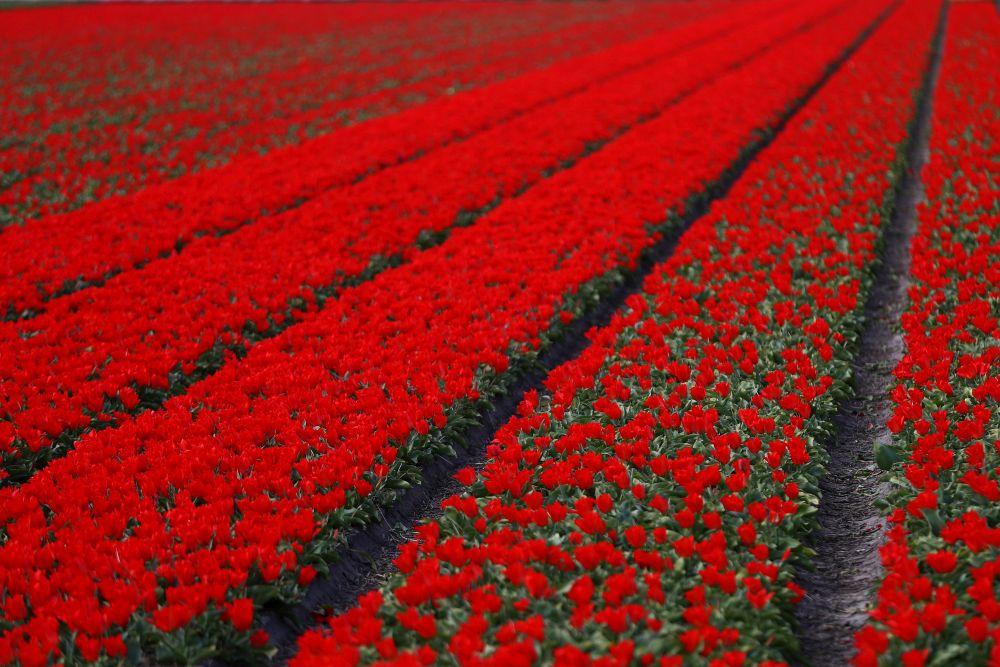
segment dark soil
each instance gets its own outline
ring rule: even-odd
[[[898,322],[907,305],[906,292],[909,286],[910,244],[917,225],[915,207],[924,194],[918,173],[926,161],[931,109],[931,94],[938,75],[943,27],[942,19],[907,155],[907,166],[896,201],[894,214],[885,232],[883,256],[865,306],[865,325],[854,362],[854,396],[842,403],[833,421],[837,432],[827,447],[830,460],[822,482],[818,519],[820,527],[812,537],[815,571],[799,573],[799,582],[807,591],[796,611],[800,626],[799,636],[804,656],[813,667],[848,665],[854,654],[853,637],[866,620],[882,570],[878,551],[885,538],[881,513],[872,503],[888,494],[888,487],[874,461],[874,443],[887,443],[891,434],[886,426],[893,406],[888,394],[895,384],[892,372],[905,350]]]

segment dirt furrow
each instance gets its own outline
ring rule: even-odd
[[[947,9],[945,4],[906,154],[906,171],[897,191],[893,215],[884,233],[881,262],[865,304],[865,323],[853,364],[854,396],[842,402],[834,419],[835,433],[826,448],[830,458],[822,483],[818,519],[820,526],[813,536],[815,570],[800,573],[798,583],[806,589],[805,599],[796,608],[802,652],[807,664],[817,667],[848,665],[855,652],[852,636],[864,625],[882,569],[878,551],[884,540],[883,519],[875,503],[889,492],[875,461],[874,443],[887,443],[891,437],[886,423],[892,411],[893,370],[905,351],[899,321],[907,305],[911,241],[917,226],[916,206],[924,195],[919,173],[927,159],[933,88],[937,82]]]

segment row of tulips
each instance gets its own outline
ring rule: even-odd
[[[0,75],[12,92],[4,101],[3,118],[14,123],[21,138],[36,139],[52,134],[74,133],[91,123],[97,131],[119,114],[144,116],[158,124],[160,115],[180,110],[176,94],[183,90],[186,107],[198,108],[209,104],[212,91],[256,97],[270,84],[281,94],[322,76],[356,73],[396,65],[408,54],[418,59],[452,50],[496,31],[498,38],[514,39],[534,33],[555,32],[581,21],[605,19],[604,14],[568,13],[562,18],[529,13],[520,14],[480,4],[463,13],[440,4],[429,3],[402,9],[398,16],[390,16],[377,7],[337,9],[327,7],[266,9],[256,12],[231,12],[205,15],[201,30],[189,30],[180,41],[176,33],[181,26],[189,29],[207,8],[181,8],[144,14],[125,7],[90,13],[70,27],[65,17],[49,16],[46,22],[35,20],[44,36],[33,34],[23,25],[6,35],[25,56],[50,55],[44,62],[16,62],[11,53]],[[81,45],[69,44],[54,52],[53,42],[68,39],[67,31],[83,32]],[[115,26],[116,30],[96,38],[91,30],[101,23]],[[105,49],[119,49],[119,63],[102,53]],[[252,99],[251,104],[268,104],[266,99]],[[96,70],[88,76],[77,65]],[[200,62],[195,58],[199,50],[206,50]],[[106,86],[108,77],[114,77],[115,86]],[[269,23],[272,32],[262,34]],[[520,17],[521,26],[511,25]]]
[[[9,326],[0,348],[8,361],[0,378],[0,450],[4,471],[20,482],[68,447],[81,433],[117,422],[183,391],[192,382],[208,375],[224,363],[227,348],[243,355],[248,347],[314,312],[331,294],[413,256],[421,248],[441,242],[455,226],[472,223],[478,213],[525,190],[641,121],[655,116],[666,107],[748,59],[761,56],[834,11],[843,11],[842,0],[829,0],[753,23],[680,53],[609,80],[401,166],[384,171],[357,184],[318,197],[303,206],[220,238],[206,238],[193,242],[183,253],[118,276],[103,286],[61,298],[36,318]],[[731,16],[690,29],[693,35],[707,34],[737,17]],[[675,36],[687,41],[689,31],[681,29]]]
[[[417,26],[432,30],[432,25],[453,21],[456,15],[438,4],[428,3],[391,12],[375,7],[331,8],[237,8],[229,12],[206,4],[148,11],[116,4],[87,12],[75,7],[56,7],[43,12],[11,12],[0,28],[1,82],[8,92],[0,104],[3,121],[23,115],[48,113],[64,109],[86,109],[111,100],[187,86],[200,95],[202,86],[213,79],[224,84],[254,71],[265,75],[299,66],[316,58],[336,62],[340,46],[362,55],[380,52],[392,40],[401,40]],[[357,38],[375,40],[366,47],[348,44]]]
[[[614,142],[451,235],[444,243],[342,295],[309,320],[294,325],[164,406],[117,427],[83,436],[74,450],[16,488],[0,489],[0,620],[0,662],[113,661],[145,651],[159,662],[195,662],[220,655],[241,664],[267,652],[267,637],[253,627],[255,611],[293,603],[343,546],[343,531],[379,520],[379,505],[393,501],[398,489],[419,480],[423,463],[446,453],[484,401],[503,393],[544,346],[629,271],[689,202],[704,196],[823,76],[832,64],[888,6],[858,3],[698,90],[664,114],[622,135]]]
[[[121,195],[188,172],[295,143],[357,121],[383,115],[453,91],[487,83],[649,33],[672,23],[673,12],[643,12],[630,16],[574,23],[572,11],[560,22],[542,12],[515,23],[512,16],[488,17],[491,30],[475,30],[478,11],[462,22],[445,22],[431,30],[421,22],[411,24],[413,32],[369,57],[342,55],[333,63],[318,61],[265,75],[252,72],[227,84],[211,82],[203,86],[202,99],[188,88],[172,88],[155,95],[144,91],[132,98],[112,99],[95,109],[59,111],[40,121],[38,114],[22,116],[9,125],[6,140],[13,148],[0,152],[0,170],[5,173],[0,194],[0,225],[65,211],[114,195]],[[33,131],[31,125],[47,122],[47,128]],[[62,168],[67,163],[75,165],[73,171]]]
[[[934,102],[929,161],[923,172],[927,202],[920,207],[917,233],[912,245],[912,272],[908,310],[902,320],[906,353],[894,371],[899,382],[891,395],[896,406],[888,425],[894,436],[878,449],[880,464],[888,470],[892,489],[888,502],[889,536],[881,552],[885,572],[871,621],[856,637],[859,665],[893,664],[966,665],[1000,665],[1000,606],[996,599],[996,578],[1000,572],[1000,412],[1000,185],[997,164],[1000,154],[1000,16],[989,3],[955,4],[951,7],[939,82]]]
[[[104,200],[70,213],[45,217],[22,227],[9,227],[0,232],[0,242],[6,251],[0,258],[0,316],[16,318],[39,311],[51,297],[77,290],[176,251],[198,236],[224,233],[295,206],[331,189],[347,186],[372,173],[468,137],[511,118],[642,65],[712,35],[693,26],[676,40],[669,31],[554,64],[512,79],[447,96],[396,113],[353,125],[293,146],[276,149],[263,156],[249,157],[147,188],[129,196]],[[761,11],[782,5],[778,0],[765,0]],[[735,24],[745,12],[754,12],[755,3],[731,19]],[[551,47],[549,58],[564,47]]]
[[[593,344],[580,358],[555,370],[546,381],[546,396],[528,395],[516,417],[499,431],[481,470],[465,469],[456,476],[469,489],[442,502],[442,515],[416,527],[416,538],[402,546],[390,581],[302,638],[293,665],[531,665],[779,665],[797,656],[789,608],[803,593],[794,583],[794,568],[809,561],[801,541],[811,528],[834,400],[849,390],[850,362],[884,222],[890,214],[900,157],[928,59],[940,3],[918,0],[905,3],[758,158],[725,199],[683,236],[674,257],[658,267],[611,325],[592,334]]]

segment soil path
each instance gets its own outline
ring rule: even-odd
[[[834,419],[835,435],[827,447],[830,459],[821,487],[818,519],[820,527],[813,536],[815,572],[800,572],[799,582],[808,592],[796,609],[802,653],[812,667],[847,666],[855,652],[852,638],[866,620],[882,570],[878,551],[885,538],[881,513],[872,503],[886,496],[888,487],[874,461],[874,443],[888,441],[891,434],[885,425],[893,408],[888,394],[894,385],[893,370],[905,352],[898,322],[907,305],[911,241],[916,229],[916,206],[924,194],[919,174],[927,159],[932,94],[938,75],[945,17],[943,13],[907,153],[907,169],[898,190],[894,212],[885,233],[882,259],[865,306],[865,324],[853,365],[855,395],[842,403]]]

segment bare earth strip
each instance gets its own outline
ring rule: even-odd
[[[842,402],[834,421],[835,433],[827,448],[830,459],[821,486],[818,520],[820,527],[813,536],[815,570],[800,573],[798,583],[807,591],[804,599],[797,607],[801,647],[807,664],[817,667],[847,666],[855,652],[853,637],[866,621],[882,571],[879,550],[885,539],[881,513],[874,503],[886,497],[889,490],[875,461],[874,443],[888,443],[891,435],[886,425],[894,407],[889,395],[894,383],[893,370],[904,353],[904,343],[898,323],[906,309],[911,257],[911,241],[917,226],[916,206],[924,195],[920,173],[927,159],[933,91],[938,79],[946,15],[943,15],[935,40],[932,57],[906,156],[907,170],[898,191],[892,220],[886,230],[881,262],[865,307],[865,323],[853,364],[854,396]]]

